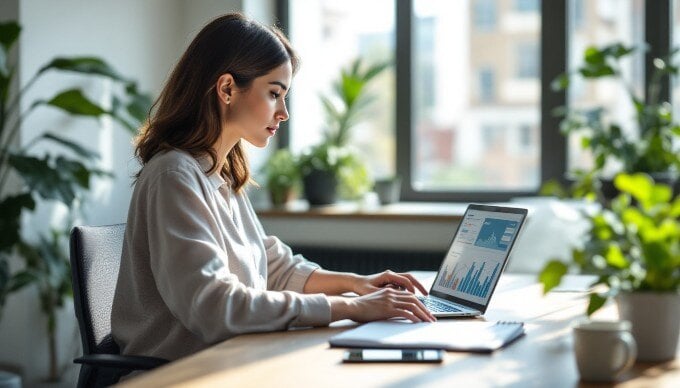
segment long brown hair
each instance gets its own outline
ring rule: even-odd
[[[274,27],[266,27],[237,13],[233,13],[218,17],[205,26],[193,40],[172,72],[165,86],[154,104],[148,121],[135,139],[135,155],[144,166],[158,152],[170,149],[184,150],[194,156],[209,155],[212,160],[212,167],[205,173],[214,173],[222,164],[212,146],[219,138],[221,131],[219,112],[219,102],[215,89],[218,78],[225,73],[231,73],[238,88],[247,89],[255,78],[262,76],[289,60],[295,74],[299,61],[286,36]],[[220,173],[223,178],[228,181],[235,192],[239,192],[250,179],[250,172],[245,152],[239,141],[229,152]]]

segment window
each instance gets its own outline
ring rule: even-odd
[[[516,59],[517,65],[517,78],[538,78],[539,74],[539,59],[538,44],[535,42],[519,42],[516,47],[517,49]]]
[[[494,29],[496,25],[497,21],[496,0],[473,0],[474,4],[473,18],[475,26],[478,30],[489,31]]]
[[[355,59],[360,57],[367,63],[394,62],[394,0],[345,0],[341,1],[327,0],[290,0],[289,5],[289,36],[301,58],[301,67],[293,83],[290,100],[290,129],[289,146],[295,154],[321,141],[325,120],[319,95],[330,93],[332,82],[339,77],[341,68],[348,66]],[[366,119],[353,128],[351,144],[359,149],[373,176],[378,178],[395,174],[394,158],[395,150],[394,113],[394,66],[373,80],[370,93],[379,96],[366,114]],[[423,85],[432,84],[432,80],[424,79]],[[421,42],[427,45],[427,36]]]
[[[680,47],[680,0],[673,0],[672,7],[672,24],[671,47]],[[672,79],[672,88],[671,92],[673,108],[673,114],[675,119],[680,119],[680,79]],[[680,59],[680,55],[676,54],[674,63],[677,64]]]
[[[539,6],[539,1],[537,0],[515,0],[514,3],[515,10],[519,12],[536,12],[540,11]]]
[[[479,71],[479,99],[481,103],[485,103],[492,102],[495,97],[495,74],[493,69],[489,67],[482,67]]]
[[[296,79],[291,98],[291,147],[295,150],[317,141],[323,122],[317,96],[332,79],[346,59],[360,54],[375,58],[394,58],[395,68],[375,87],[385,105],[371,113],[372,120],[363,125],[356,140],[370,160],[373,176],[395,172],[403,177],[403,198],[407,200],[483,201],[488,200],[506,200],[514,196],[535,194],[542,182],[552,178],[563,179],[569,169],[590,164],[589,156],[582,154],[577,138],[565,139],[558,130],[560,119],[553,114],[554,109],[566,105],[604,104],[619,121],[628,123],[632,111],[624,94],[606,82],[597,86],[576,82],[566,92],[553,92],[549,84],[558,75],[580,63],[585,47],[621,41],[627,45],[647,42],[654,51],[669,52],[670,43],[658,37],[669,28],[663,17],[672,13],[675,24],[680,23],[679,0],[573,0],[551,1],[489,0],[406,0],[386,1],[281,0],[290,14],[288,33],[303,57],[303,67]],[[623,66],[634,88],[641,92],[650,73],[645,63],[645,54],[641,51]],[[680,100],[680,86],[675,86],[672,93]],[[542,28],[542,21],[550,22],[549,28]],[[679,104],[674,105],[676,115],[680,114]],[[677,31],[673,43],[680,44]]]
[[[583,55],[585,48],[592,45],[599,46],[620,42],[628,46],[634,45],[640,48],[644,47],[644,33],[643,28],[644,0],[593,0],[584,2],[576,1],[570,2],[569,10],[572,22],[569,27],[570,44],[569,49],[569,68],[572,69],[584,62]],[[635,112],[627,91],[618,83],[603,80],[587,83],[580,80],[571,85],[568,95],[568,105],[583,108],[601,106],[605,107],[607,116],[624,126],[623,130],[632,135],[637,128],[632,125]],[[639,97],[644,95],[644,50],[639,48],[634,54],[622,62],[622,72]],[[580,139],[575,135],[569,139],[568,158],[569,169],[578,168],[587,168],[593,164],[592,157],[581,149]],[[590,23],[578,24],[579,18],[586,18]],[[584,15],[578,17],[578,12]]]
[[[529,31],[511,26],[482,31],[469,27],[473,19],[478,27],[480,9],[493,9],[499,21],[508,16],[512,9],[499,7],[500,2],[415,0],[413,4],[413,33],[418,36],[424,28],[435,31],[432,49],[424,50],[415,44],[412,50],[413,75],[430,73],[435,80],[427,94],[434,97],[432,109],[422,110],[417,102],[413,104],[412,147],[411,182],[415,192],[442,191],[464,191],[471,192],[536,190],[540,182],[540,157],[536,146],[534,152],[524,156],[514,153],[508,143],[508,130],[527,121],[538,127],[540,96],[538,74],[539,59],[535,45],[529,45],[531,54],[524,54],[525,78],[532,78],[534,83],[526,84],[516,81],[512,63],[498,53],[513,52],[518,43],[524,45],[528,35],[538,41],[540,34],[540,25]],[[433,67],[427,68],[421,67],[421,63],[433,63]],[[419,85],[416,75],[412,88]]]

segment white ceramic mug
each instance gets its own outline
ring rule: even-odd
[[[586,320],[576,323],[573,328],[574,340],[574,349],[577,365],[581,378],[586,381],[603,382],[615,380],[619,375],[628,369],[634,364],[637,353],[637,347],[631,332],[631,323],[627,321],[605,321]]]

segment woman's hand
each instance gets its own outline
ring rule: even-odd
[[[364,322],[394,318],[403,318],[415,322],[432,322],[437,320],[417,298],[412,292],[408,291],[391,288],[378,288],[375,292],[354,298],[350,297],[330,297],[331,309],[331,317],[333,321],[347,318],[359,322]]]
[[[407,273],[396,273],[389,270],[378,274],[363,276],[359,276],[355,278],[352,291],[360,295],[366,295],[377,291],[384,288],[392,288],[400,290],[406,290],[414,294],[417,288],[423,295],[427,295],[427,291],[421,283],[413,276]]]

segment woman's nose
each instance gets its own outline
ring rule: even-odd
[[[281,108],[277,110],[276,114],[276,118],[281,121],[287,121],[289,117],[289,116],[285,102],[281,105]]]

